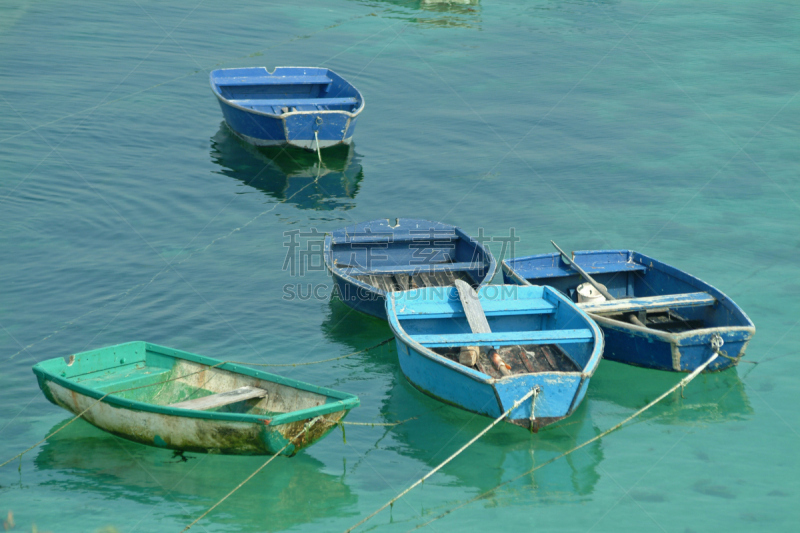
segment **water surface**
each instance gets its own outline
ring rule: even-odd
[[[330,288],[325,272],[310,268],[301,279],[285,270],[287,231],[328,231],[355,222],[384,217],[428,217],[501,238],[515,230],[517,255],[547,252],[552,238],[566,249],[629,248],[657,257],[716,285],[743,307],[758,327],[746,358],[760,363],[701,377],[631,425],[426,526],[428,530],[659,531],[792,531],[800,515],[798,377],[800,159],[800,13],[794,2],[574,1],[315,1],[298,3],[27,2],[13,0],[0,8],[0,258],[0,461],[11,457],[60,427],[70,416],[43,398],[29,368],[40,360],[139,339],[224,359],[266,363],[310,362],[345,355],[390,337],[388,326],[327,297],[286,300],[285,284]],[[321,365],[281,368],[283,375],[357,394],[362,400],[349,421],[385,423],[415,418],[399,426],[349,426],[292,459],[280,458],[199,524],[197,531],[344,531],[437,465],[490,422],[424,397],[404,381],[392,346]],[[122,441],[79,420],[0,472],[0,515],[12,511],[18,530],[92,531],[111,525],[121,531],[179,531],[262,464],[263,459],[190,454],[184,463],[166,451]],[[405,532],[583,442],[627,417],[678,381],[679,376],[602,361],[580,409],[570,418],[533,436],[515,427],[499,427],[363,529]],[[313,154],[254,150],[229,135],[208,84],[208,71],[222,66],[327,65],[354,83],[367,99],[352,149],[325,154],[322,167]]]

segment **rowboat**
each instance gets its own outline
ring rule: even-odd
[[[210,73],[211,88],[217,98],[226,122],[235,133],[247,142],[257,146],[291,145],[310,150],[351,143],[358,116],[364,108],[364,98],[354,86],[329,69],[308,67],[278,67],[271,73],[264,67],[217,69]]]
[[[595,413],[606,406],[595,403],[595,381],[602,372],[598,371],[592,378],[591,392],[569,418],[541,429],[535,444],[535,453],[531,453],[531,440],[522,436],[519,426],[511,424],[500,424],[469,447],[469,460],[450,462],[446,474],[460,487],[468,488],[476,494],[482,494],[508,480],[511,472],[516,476],[533,468],[541,463],[589,440],[601,432]],[[467,436],[476,434],[488,425],[485,418],[461,409],[445,408],[434,399],[421,393],[404,379],[393,379],[381,403],[381,421],[390,423],[418,418],[392,427],[392,451],[430,469],[441,463],[442,458],[438,451],[464,442]],[[555,462],[535,472],[536,494],[569,498],[591,494],[600,478],[597,467],[603,459],[602,442],[596,441],[583,448],[582,453],[571,454],[568,460]],[[493,502],[490,496],[486,501]]]
[[[600,361],[603,348],[603,336],[597,325],[565,296],[550,287],[502,285],[487,285],[476,292],[460,280],[455,287],[436,287],[389,293],[386,302],[389,324],[395,336],[401,370],[412,385],[429,396],[474,413],[496,418],[533,390],[537,390],[531,401],[525,401],[510,412],[505,421],[535,430],[571,415],[579,405],[585,394],[591,377]]]
[[[605,359],[650,368],[690,373],[710,357],[716,348],[711,343],[722,343],[721,355],[705,371],[718,371],[734,366],[744,354],[749,341],[755,333],[754,324],[737,304],[716,288],[685,272],[643,254],[627,250],[574,251],[572,261],[603,286],[614,299],[594,298],[577,304],[593,318],[604,331],[606,342]],[[554,287],[576,302],[583,298],[579,294],[583,279],[578,272],[567,264],[559,253],[550,253],[502,261],[504,281],[521,285],[546,284]]]
[[[281,453],[290,457],[325,436],[359,401],[356,396],[308,384],[238,365],[145,342],[131,342],[40,362],[33,367],[41,389],[49,401],[77,415],[99,428],[135,442],[174,450],[226,454],[257,455]]]
[[[473,239],[460,228],[443,223],[424,220],[398,218],[393,224],[385,218],[353,225],[333,231],[324,239],[324,261],[336,284],[338,297],[354,309],[386,320],[386,296],[389,292],[428,287],[450,286],[457,280],[463,280],[475,288],[492,279],[496,269],[496,262],[487,247]]]

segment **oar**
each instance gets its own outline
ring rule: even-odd
[[[557,249],[560,254],[563,261],[569,266],[576,271],[609,301],[616,300],[606,289],[604,286],[598,283],[569,257],[555,242],[551,240],[551,244]],[[636,325],[643,327],[647,327],[635,316],[630,314],[629,320]]]

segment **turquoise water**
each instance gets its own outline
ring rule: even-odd
[[[389,327],[327,298],[283,299],[285,284],[331,286],[326,273],[313,269],[301,278],[283,270],[288,230],[327,231],[357,221],[402,216],[436,219],[501,238],[516,230],[516,255],[549,252],[549,238],[567,249],[630,248],[659,258],[716,285],[742,306],[758,327],[744,363],[730,371],[701,377],[632,424],[425,526],[432,531],[490,530],[593,531],[793,531],[800,516],[798,381],[800,161],[800,9],[792,2],[719,1],[513,2],[474,0],[470,4],[331,0],[297,3],[11,2],[0,5],[0,358],[0,461],[6,460],[61,426],[70,416],[44,399],[29,368],[37,361],[130,340],[145,340],[223,359],[276,363],[317,361],[350,353],[390,337]],[[347,420],[380,423],[416,418],[396,427],[347,426],[294,458],[278,458],[191,531],[343,531],[390,499],[452,453],[490,422],[423,397],[402,378],[393,345],[326,364],[281,369],[283,375],[358,394],[362,403]],[[120,440],[79,421],[0,471],[0,516],[12,511],[18,530],[60,531],[179,531],[261,465],[265,459],[192,455],[182,463],[169,452]],[[602,361],[584,402],[572,417],[533,436],[515,427],[499,427],[361,530],[407,531],[611,428],[677,382],[680,376]],[[353,81],[367,100],[352,150],[324,154],[326,168],[316,167],[314,154],[259,153],[230,138],[208,85],[207,71],[226,66],[323,65]]]

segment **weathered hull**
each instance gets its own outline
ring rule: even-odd
[[[349,113],[329,111],[309,112],[298,112],[277,116],[254,112],[229,104],[220,98],[219,103],[226,122],[233,132],[247,142],[256,146],[267,146],[290,145],[309,150],[316,150],[315,130],[316,130],[320,148],[326,148],[351,142],[355,128],[356,118],[351,118]]]
[[[365,101],[360,92],[351,84],[330,69],[318,67],[277,67],[270,73],[264,66],[213,70],[209,77],[212,90],[218,101],[226,123],[237,135],[247,142],[256,146],[290,145],[309,150],[351,143],[359,114],[364,109]]]
[[[588,386],[589,378],[577,373],[569,375],[542,374],[515,376],[496,380],[464,367],[460,368],[455,363],[451,365],[433,360],[426,353],[396,339],[396,343],[401,370],[412,385],[425,394],[444,403],[472,412],[496,419],[521,397],[534,388],[538,388],[546,401],[537,401],[531,417],[533,401],[524,403],[512,411],[504,421],[535,430],[569,416],[581,402]]]
[[[684,372],[691,372],[712,356],[711,339],[717,333],[724,341],[723,350],[728,357],[719,357],[706,368],[706,372],[721,371],[736,365],[739,359],[744,356],[747,345],[754,333],[754,328],[713,328],[692,331],[682,334],[658,334],[662,332],[646,331],[638,327],[589,313],[603,330],[606,344],[604,355],[606,359],[651,369]]]
[[[56,358],[38,364],[33,368],[41,389],[49,401],[77,415],[99,428],[138,443],[177,450],[210,453],[246,455],[281,454],[291,456],[322,438],[359,402],[356,397],[248,368],[143,342],[133,342],[74,355],[68,359]],[[216,411],[197,407],[184,407],[187,399],[193,400],[218,393],[235,390],[244,387],[257,387],[263,394],[251,400],[219,405]]]
[[[386,308],[386,298],[385,293],[373,289],[363,284],[358,284],[353,282],[338,275],[335,271],[331,271],[332,277],[336,284],[337,295],[342,301],[355,310],[387,321]]]
[[[81,417],[93,425],[120,437],[143,444],[176,450],[205,453],[245,455],[271,455],[279,452],[293,437],[302,432],[305,420],[272,427],[267,419],[260,423],[200,419],[130,410],[81,394],[40,378],[40,387],[51,402],[77,415],[86,411]],[[325,436],[343,416],[344,411],[323,416],[309,431],[291,444],[282,454],[291,456]]]
[[[599,282],[604,284],[616,299],[633,298],[640,295],[640,291],[648,291],[645,295],[676,295],[698,291],[711,295],[717,302],[705,313],[692,311],[695,319],[708,324],[676,333],[640,326],[611,317],[589,312],[604,332],[605,339],[604,359],[652,369],[681,372],[692,372],[712,355],[711,339],[717,335],[723,340],[722,355],[706,368],[704,372],[721,371],[736,365],[745,354],[747,344],[755,333],[755,326],[743,311],[723,293],[711,285],[674,267],[638,253],[625,250],[575,252],[575,260]],[[573,293],[584,280],[567,266],[560,264],[559,254],[544,254],[502,261],[503,282],[520,285],[549,284],[566,294]]]

